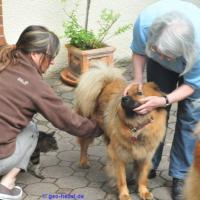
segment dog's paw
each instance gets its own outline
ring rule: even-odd
[[[88,163],[80,163],[79,167],[83,169],[89,169],[90,168],[90,164]]]
[[[153,194],[151,192],[147,191],[145,192],[139,194],[139,195],[142,200],[153,200]]]
[[[131,196],[128,194],[123,194],[119,196],[119,200],[132,200]]]

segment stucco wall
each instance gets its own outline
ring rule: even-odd
[[[63,29],[62,25],[64,20],[66,16],[63,10],[63,4],[58,0],[3,0],[4,30],[6,36],[7,42],[11,44],[15,43],[21,32],[26,26],[33,24],[43,25],[54,31],[58,36],[63,36]],[[92,0],[91,7],[89,29],[97,29],[97,20],[101,10],[105,8],[110,8],[121,14],[121,16],[116,26],[125,23],[133,23],[138,13],[146,6],[157,1],[155,0]],[[116,47],[117,49],[115,53],[115,59],[120,59],[126,57],[130,58],[131,52],[129,48],[132,36],[132,32],[131,30],[117,37],[110,39],[106,42]],[[63,66],[67,64],[66,51],[64,45],[66,41],[63,37],[61,40],[62,46],[61,50],[56,60],[56,66]],[[84,22],[85,6],[87,0],[80,0],[80,4],[79,8],[78,15],[82,23]],[[68,0],[65,9],[70,12],[76,0]],[[200,7],[200,0],[187,0],[193,2]]]

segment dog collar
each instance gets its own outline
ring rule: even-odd
[[[152,116],[151,118],[145,121],[143,122],[145,123],[139,124],[137,126],[131,127],[130,128],[131,133],[132,131],[131,142],[133,145],[137,140],[138,135],[136,133],[143,128],[149,124],[153,121],[153,120]]]

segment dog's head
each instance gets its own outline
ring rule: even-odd
[[[136,114],[133,110],[141,105],[141,98],[143,98],[147,96],[162,96],[163,94],[159,89],[157,85],[156,84],[152,82],[148,82],[148,83],[143,84],[141,88],[140,89],[138,84],[132,85],[130,89],[128,90],[127,95],[122,97],[121,100],[121,106],[125,113],[126,117],[134,117],[135,113]]]

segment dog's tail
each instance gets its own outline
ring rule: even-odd
[[[196,200],[198,199],[200,194],[199,190],[200,178],[200,137],[196,144],[194,152],[194,157],[192,165],[189,170],[185,181],[185,187],[183,191],[184,191],[184,199],[187,200]],[[194,135],[198,137],[200,136],[200,122],[199,122],[194,132]]]
[[[194,135],[198,137],[199,139],[196,144],[194,154],[194,160],[193,164],[195,168],[199,173],[200,175],[200,122],[199,122],[196,127],[195,132],[194,130]]]
[[[92,114],[95,108],[96,102],[98,96],[101,92],[105,85],[106,85],[116,79],[123,79],[121,70],[117,68],[108,66],[102,63],[98,63],[98,65],[96,65],[89,70],[89,71],[85,73],[80,77],[80,81],[75,91],[76,107],[83,116],[88,117]]]

